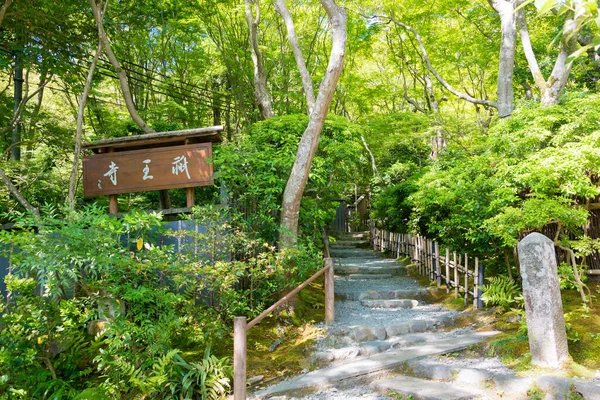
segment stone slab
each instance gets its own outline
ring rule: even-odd
[[[361,280],[380,279],[388,279],[392,278],[392,274],[351,274],[347,276],[347,277],[352,280]]]
[[[444,354],[458,351],[485,340],[500,333],[496,331],[487,331],[485,332],[473,332],[454,337],[441,339],[395,351],[391,351],[364,358],[358,358],[352,361],[337,365],[313,371],[285,381],[255,393],[259,398],[280,393],[311,388],[324,388],[341,381],[383,370],[395,368],[412,359],[434,354]]]
[[[339,266],[334,269],[336,275],[362,274],[391,274],[389,275],[399,274],[403,269],[403,267],[399,265],[395,266],[381,267],[354,266],[352,266]]]
[[[416,288],[414,289],[388,290],[379,291],[375,290],[364,292],[360,294],[360,300],[378,300],[395,299],[410,298],[415,297],[426,296],[430,294],[429,290],[425,288]]]
[[[397,376],[380,380],[371,383],[371,387],[378,391],[389,392],[393,392],[405,396],[411,396],[416,399],[423,400],[467,400],[476,399],[482,396],[480,392],[470,389],[455,386],[449,383],[425,380],[406,376]]]
[[[391,299],[387,300],[361,300],[361,304],[366,307],[375,308],[379,308],[398,309],[396,308],[410,309],[418,306],[419,302],[417,300],[407,299]]]

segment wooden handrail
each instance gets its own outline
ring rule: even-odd
[[[321,275],[325,274],[324,291],[325,289],[325,321],[327,325],[331,324],[334,319],[334,264],[333,259],[329,257],[329,249],[328,242],[325,240],[325,249],[327,252],[327,258],[325,258],[325,266],[297,287],[274,304],[264,311],[250,322],[246,324],[246,317],[234,317],[234,352],[233,356],[234,366],[234,375],[233,396],[234,400],[246,400],[246,364],[247,342],[247,332],[271,313],[294,296]]]
[[[283,297],[251,321],[246,325],[246,331],[247,331],[260,322],[272,312],[293,297],[299,292],[312,282],[317,278],[326,272],[331,266],[328,262],[329,258],[325,262],[325,266],[292,291]]]

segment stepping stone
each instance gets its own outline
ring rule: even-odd
[[[385,299],[383,300],[361,300],[361,304],[367,307],[376,308],[403,308],[408,309],[416,307],[420,303],[416,300],[404,299]]]
[[[481,393],[477,391],[456,386],[449,383],[426,380],[404,376],[398,376],[380,380],[371,383],[371,387],[376,390],[384,392],[393,392],[405,396],[412,396],[412,398],[422,400],[465,400],[476,399],[480,397]]]
[[[479,343],[499,333],[495,331],[473,332],[453,337],[440,339],[395,351],[390,351],[363,358],[358,358],[352,361],[310,372],[282,382],[253,394],[261,399],[268,396],[301,390],[310,388],[315,389],[325,388],[336,384],[344,380],[366,375],[378,371],[391,369],[399,366],[412,359],[434,354],[443,354],[455,352],[466,348],[471,345]]]

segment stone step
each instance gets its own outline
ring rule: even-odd
[[[534,383],[544,392],[561,399],[567,398],[571,385],[575,386],[576,391],[583,394],[585,399],[600,399],[600,382],[594,382],[578,380],[554,376],[541,376],[537,378],[517,376],[514,372],[503,366],[499,360],[495,366],[491,360],[471,359],[459,359],[453,362],[443,361],[427,358],[407,361],[407,365],[414,376],[433,380],[451,381],[458,386],[475,388],[484,391],[491,387],[496,391],[511,398],[527,398],[527,392]]]
[[[356,257],[358,258],[350,257],[344,258],[338,258],[334,260],[335,264],[335,268],[340,267],[404,267],[404,264],[393,259],[388,259],[377,257],[368,258],[362,257]]]
[[[344,249],[339,249],[331,248],[331,252],[334,258],[339,257],[351,257],[356,255],[363,256],[369,256],[373,258],[378,258],[383,254],[380,252],[375,252],[369,249],[354,248]]]
[[[445,315],[426,320],[412,320],[403,322],[399,322],[387,325],[376,326],[358,325],[347,327],[339,327],[331,330],[331,334],[338,336],[348,336],[356,342],[365,342],[377,340],[382,340],[409,334],[419,333],[436,330],[442,327],[451,325],[454,320],[450,315]]]
[[[341,240],[355,239],[360,238],[360,239],[364,239],[369,237],[369,233],[367,230],[366,232],[341,233],[335,236]]]
[[[329,387],[343,381],[384,370],[390,370],[403,364],[409,360],[434,354],[442,354],[456,352],[483,341],[499,333],[494,331],[474,332],[449,338],[445,338],[427,343],[392,351],[376,354],[370,357],[359,358],[348,362],[316,370],[279,383],[254,393],[255,398],[262,399],[277,394],[304,392],[308,389],[319,389]]]
[[[360,301],[365,307],[376,308],[384,308],[395,309],[399,308],[408,309],[416,307],[420,304],[417,300],[407,299],[393,299],[373,300],[369,300],[365,299]]]
[[[352,274],[345,276],[345,279],[354,280],[371,280],[384,279],[388,279],[392,278],[392,274],[377,274],[373,273],[371,274]]]
[[[371,243],[367,240],[359,239],[352,239],[350,240],[338,240],[334,243],[330,244],[331,249],[332,248],[336,248],[340,246],[353,246],[357,247],[366,246],[370,244]]]
[[[371,387],[375,390],[385,393],[393,393],[411,398],[417,400],[468,400],[481,398],[482,393],[478,391],[457,386],[450,383],[431,381],[399,375],[389,378],[378,380],[371,383]]]
[[[402,265],[398,265],[378,267],[359,266],[353,265],[348,266],[346,265],[340,265],[335,267],[334,268],[335,274],[338,275],[363,274],[381,274],[400,275],[404,268]]]
[[[341,347],[335,347],[320,351],[314,353],[311,360],[312,364],[322,365],[324,363],[331,363],[350,360],[359,357],[366,357],[392,349],[397,350],[418,344],[440,339],[442,335],[449,335],[445,333],[424,332],[424,333],[409,334],[382,340],[375,340],[358,343],[353,342],[350,337],[344,337],[340,340],[328,341],[328,346],[347,343]],[[348,339],[347,341],[342,339]]]
[[[359,294],[359,300],[386,300],[393,299],[412,298],[425,297],[431,295],[430,291],[426,288],[416,288],[412,289],[388,290],[379,291],[375,290],[364,292]]]

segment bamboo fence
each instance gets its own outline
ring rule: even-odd
[[[453,290],[455,298],[463,297],[465,307],[472,301],[474,309],[482,308],[481,287],[484,281],[484,267],[480,265],[478,257],[472,258],[466,253],[460,254],[447,248],[440,251],[439,242],[418,235],[395,233],[373,227],[370,231],[371,242],[375,251],[386,251],[396,258],[403,256],[409,257],[420,275],[426,276],[440,287],[444,284],[448,294]]]

